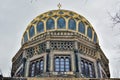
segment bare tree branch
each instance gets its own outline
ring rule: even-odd
[[[113,27],[114,27],[118,24],[120,24],[120,11],[119,11],[113,16],[108,12],[109,17],[110,16],[113,23]]]

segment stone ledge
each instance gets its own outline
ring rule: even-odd
[[[34,78],[26,77],[28,78],[24,77],[23,78],[19,77],[12,77],[14,78],[8,77],[2,77],[4,78],[0,78],[0,80],[120,80],[120,78],[54,78],[48,77],[50,78],[46,77],[48,78]]]

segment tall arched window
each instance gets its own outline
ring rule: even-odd
[[[29,30],[29,36],[30,38],[34,36],[35,35],[34,26],[32,26]]]
[[[85,34],[85,24],[84,26],[83,22],[80,22],[78,27],[78,31],[84,34]]]
[[[91,38],[92,38],[92,29],[89,27],[88,26],[87,33],[88,37]]]
[[[65,58],[65,69],[66,73],[68,71],[70,71],[70,59],[69,58]]]
[[[65,71],[64,67],[65,68],[64,62],[64,58],[60,58],[60,70],[61,72]]]
[[[59,18],[57,22],[57,25],[58,29],[62,29],[63,28],[64,30],[66,23],[64,18]]]
[[[93,74],[94,74],[92,69],[92,65],[93,64],[89,63],[89,71],[90,77],[94,77]]]
[[[39,61],[37,61],[36,64],[36,75],[39,75]]]
[[[84,61],[82,59],[81,61],[81,69],[83,76],[85,72],[84,64]]]
[[[85,62],[85,69],[86,77],[89,77],[89,69],[88,64],[89,63]]]
[[[96,44],[97,40],[97,36],[95,32],[94,34],[94,41]]]
[[[45,31],[44,30],[44,23],[42,21],[38,23],[37,26],[37,33]]]
[[[40,72],[43,72],[44,67],[44,63],[43,60],[40,60]]]
[[[48,19],[46,25],[46,29],[49,30],[54,29],[55,24],[53,19],[49,18],[51,19]]]
[[[76,23],[74,19],[70,19],[68,23],[68,28],[72,30],[76,30]]]
[[[34,77],[35,75],[35,63],[32,63],[31,68],[31,77]]]
[[[27,32],[25,32],[24,37],[24,42],[27,42],[28,40]]]
[[[55,70],[56,72],[60,71],[60,65],[59,67],[60,63],[58,62],[60,62],[58,57],[56,58],[55,59]]]

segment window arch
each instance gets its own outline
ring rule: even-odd
[[[87,33],[88,37],[91,38],[92,38],[92,29],[89,27],[88,26]]]
[[[97,40],[97,36],[95,32],[94,34],[94,41],[96,44]]]
[[[76,21],[74,19],[70,19],[68,23],[68,28],[72,30],[76,30]]]
[[[32,26],[29,30],[29,36],[30,38],[34,36],[35,35],[34,26]]]
[[[37,33],[45,31],[44,30],[44,24],[41,20],[37,25]]]
[[[78,31],[84,34],[85,34],[85,26],[83,22],[80,22],[78,27]]]
[[[49,30],[54,29],[55,24],[53,19],[51,17],[49,20],[48,18],[46,25],[46,29]]]
[[[65,28],[66,23],[64,18],[59,18],[57,22],[57,25],[58,29]]]
[[[24,37],[24,42],[27,42],[28,41],[28,37],[27,32],[25,32]]]

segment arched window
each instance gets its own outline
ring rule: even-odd
[[[70,71],[70,58],[66,57],[62,57],[62,55],[60,58],[56,57],[54,61],[56,62],[54,62],[55,64],[55,68],[54,68],[56,72],[66,72]]]
[[[24,37],[24,42],[27,42],[28,40],[27,32],[25,32]]]
[[[85,34],[85,24],[84,26],[83,22],[80,22],[78,27],[78,31],[84,34]]]
[[[83,77],[91,77],[89,78],[93,77],[91,78],[95,77],[95,73],[94,75],[95,72],[94,67],[94,63],[90,61],[82,59],[81,62],[81,72]]]
[[[97,40],[97,36],[95,32],[94,34],[94,41],[96,44]]]
[[[59,18],[57,22],[57,25],[58,29],[62,29],[63,28],[64,30],[66,23],[64,18]]]
[[[84,64],[84,61],[82,59],[81,61],[81,69],[83,76],[85,72]]]
[[[76,23],[74,19],[70,19],[68,23],[68,28],[72,30],[76,30]]]
[[[60,63],[58,62],[60,62],[58,57],[56,58],[55,59],[55,70],[56,72],[60,71],[60,65],[59,67]]]
[[[43,22],[39,22],[37,25],[37,33],[43,32],[44,30],[44,23]]]
[[[34,77],[35,75],[35,63],[32,63],[31,68],[31,77]]]
[[[32,26],[29,30],[29,36],[30,38],[34,36],[35,35],[34,26]]]
[[[92,65],[93,64],[89,63],[89,73],[90,77],[94,77],[93,74]]]
[[[60,71],[63,72],[65,67],[64,62],[64,58],[60,58]]]
[[[68,71],[70,71],[70,59],[69,58],[65,58],[65,69],[66,73]]]
[[[39,75],[39,61],[37,61],[36,64],[36,75]]]
[[[89,69],[88,64],[89,63],[85,62],[85,69],[86,77],[89,77]]]
[[[32,77],[40,75],[44,70],[44,63],[43,59],[39,59],[41,60],[36,60],[36,61],[29,63],[31,64],[29,69],[30,71],[29,70],[30,77]]]
[[[46,25],[46,29],[49,30],[54,29],[55,23],[54,25],[54,20],[50,18],[49,20],[48,18]]]
[[[40,60],[40,72],[43,72],[44,67],[44,63],[43,60]]]
[[[87,33],[88,37],[91,38],[92,38],[92,29],[89,27],[88,26]]]

